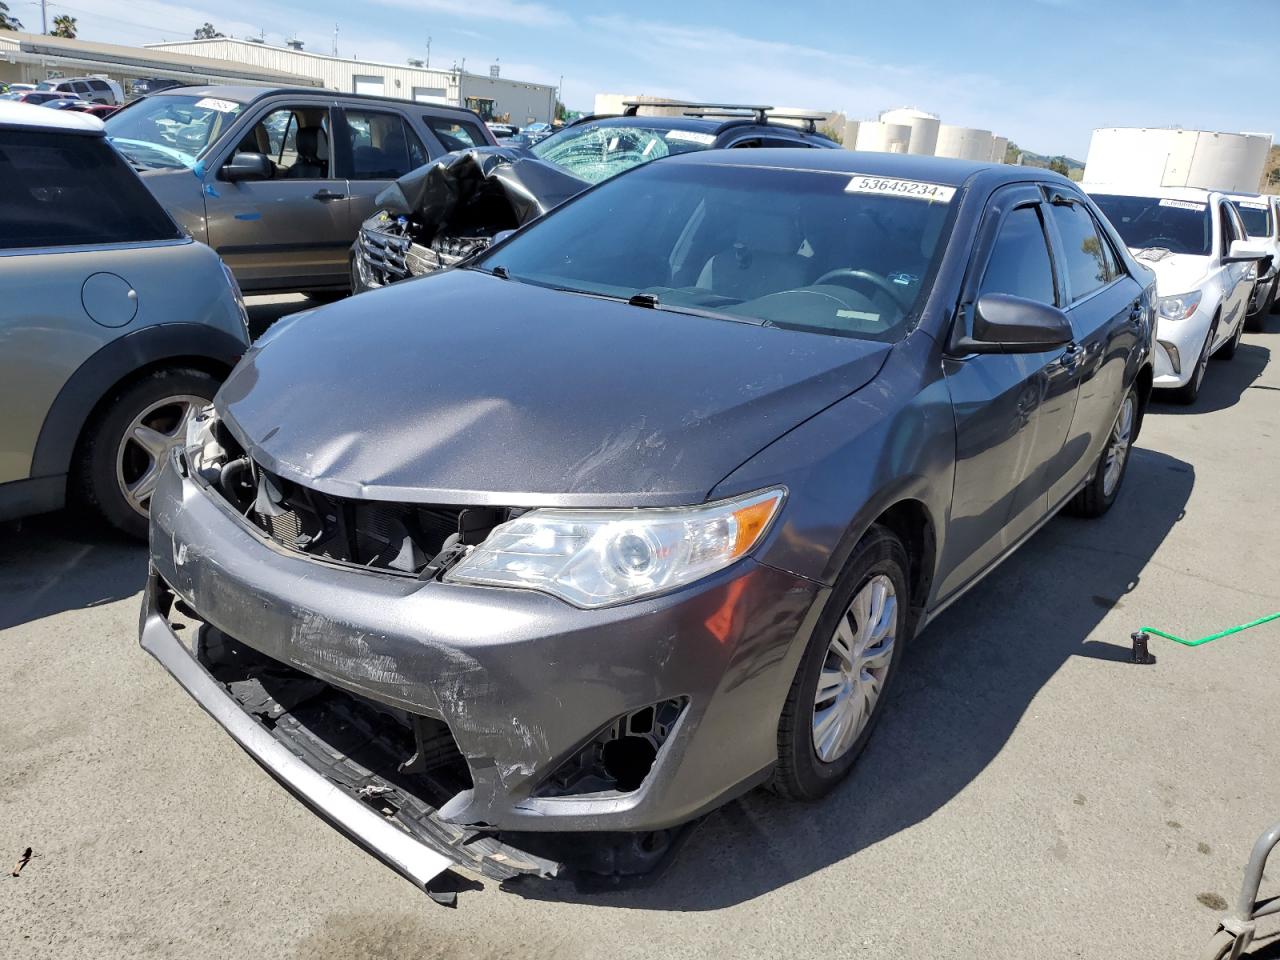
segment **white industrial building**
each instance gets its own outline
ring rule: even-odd
[[[284,47],[229,37],[153,44],[148,49],[195,56],[205,60],[219,60],[316,79],[322,87],[343,92],[378,95],[471,108],[486,119],[504,119],[519,125],[553,120],[557,92],[555,86],[502,78],[496,65],[484,76],[456,68],[434,69],[416,60],[404,65],[337,57],[305,51],[299,43]]]
[[[880,114],[879,121],[883,125],[895,125],[908,127],[908,145],[904,152],[917,155],[935,155],[940,125],[938,116],[913,108],[897,108]],[[876,149],[859,145],[855,149]]]
[[[1093,131],[1083,179],[1091,183],[1121,184],[1133,186],[1186,186],[1235,192],[1257,192],[1272,144],[1272,134],[1229,133],[1171,128],[1102,128]]]
[[[850,149],[954,158],[983,162],[1004,162],[1009,138],[995,136],[992,131],[944,124],[938,116],[914,107],[900,107],[881,112],[877,120],[847,121],[843,144]]]

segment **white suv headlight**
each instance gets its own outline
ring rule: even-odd
[[[602,607],[673,589],[722,569],[749,552],[763,537],[787,496],[783,487],[693,507],[629,509],[537,509],[497,526],[486,539],[446,574],[445,581],[540,590],[583,608]]]
[[[1198,290],[1183,294],[1158,298],[1157,304],[1160,317],[1171,320],[1181,320],[1190,317],[1197,310],[1202,298],[1202,292]]]

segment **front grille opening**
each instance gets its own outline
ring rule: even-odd
[[[412,576],[435,577],[461,554],[461,548],[481,542],[494,527],[512,517],[511,509],[359,500],[324,494],[273,474],[249,457],[220,422],[216,437],[227,453],[226,463],[209,478],[210,485],[242,515],[275,543],[289,550],[338,562]]]
[[[687,698],[675,698],[644,707],[619,717],[589,741],[565,763],[561,764],[536,792],[539,797],[577,796],[602,793],[629,793],[639,788],[648,776],[659,753],[687,705]]]

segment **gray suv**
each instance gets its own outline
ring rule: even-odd
[[[0,521],[56,509],[73,499],[87,504],[112,524],[134,535],[145,536],[151,490],[171,450],[183,440],[190,415],[210,401],[223,378],[248,347],[247,315],[234,279],[210,249],[183,234],[104,137],[102,122],[85,114],[0,102],[0,276],[5,295],[0,302],[0,478]]]
[[[301,290],[310,293],[344,293],[350,288],[349,251],[363,221],[375,212],[374,197],[403,174],[453,150],[496,142],[476,113],[459,108],[310,89],[210,86],[174,88],[138,100],[108,119],[107,132],[114,145],[141,171],[144,182],[192,236],[211,245],[231,268],[246,293]]]

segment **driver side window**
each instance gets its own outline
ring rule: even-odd
[[[990,293],[1006,294],[1051,305],[1056,305],[1054,275],[1044,228],[1038,205],[1032,204],[1015,209],[1007,215],[1001,225],[980,286],[979,295]]]
[[[238,144],[235,153],[260,153],[275,163],[274,179],[328,179],[331,171],[329,111],[325,107],[287,106],[272,110],[260,119]]]

